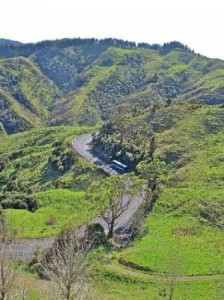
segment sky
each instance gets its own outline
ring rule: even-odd
[[[35,42],[48,39],[71,38],[80,37],[85,38],[90,37],[101,38],[110,37],[128,40],[138,42],[157,43],[161,44],[174,40],[179,41],[187,45],[198,53],[214,58],[219,58],[224,59],[224,40],[223,36],[224,26],[224,0],[182,0],[0,0],[0,38],[4,38],[22,41],[23,42]]]

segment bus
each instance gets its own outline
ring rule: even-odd
[[[118,171],[123,172],[127,171],[128,167],[128,166],[116,160],[112,160],[111,167],[117,170]]]

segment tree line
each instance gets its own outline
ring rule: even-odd
[[[115,47],[119,48],[128,49],[138,48],[155,50],[159,51],[161,54],[165,54],[175,49],[180,49],[185,51],[189,51],[194,52],[189,47],[183,44],[178,41],[174,41],[166,43],[162,45],[158,44],[140,43],[113,38],[98,39],[94,38],[72,38],[74,39],[64,38],[66,39],[47,40],[35,43],[19,44],[0,44],[0,57],[7,57],[22,56],[27,57],[36,51],[40,50],[44,48],[53,47],[61,48],[70,47],[92,47],[94,48],[102,46],[106,46],[107,48],[111,47]]]

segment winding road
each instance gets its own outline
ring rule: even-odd
[[[5,244],[5,250],[6,256],[10,257],[12,256],[21,261],[31,261],[34,254],[38,249],[47,249],[51,247],[54,241],[53,237],[49,238],[41,239],[28,239],[14,240],[13,243],[7,242]],[[72,147],[76,152],[90,163],[94,164],[97,168],[101,169],[108,174],[112,176],[118,174],[118,172],[111,168],[110,163],[105,161],[97,156],[96,154],[91,151],[91,145],[93,137],[91,133],[87,133],[79,136],[74,139],[71,143]],[[130,200],[130,195],[125,195],[122,200],[122,205],[125,206],[127,202],[131,201],[130,202],[127,208],[116,221],[114,229],[115,231],[127,227],[134,215],[138,209],[143,203],[145,198],[143,193],[141,192]],[[105,233],[108,233],[107,223],[100,217],[92,221],[100,224],[104,229]]]
[[[111,168],[110,163],[108,163],[97,156],[96,154],[91,151],[92,149],[91,145],[93,138],[92,133],[86,133],[88,134],[83,134],[74,139],[71,144],[73,149],[81,156],[85,159],[90,163],[94,164],[97,168],[101,169],[105,172],[112,176],[113,175],[119,174],[117,171]]]
[[[8,241],[5,243],[5,247],[4,251],[6,256],[15,258],[21,261],[27,262],[31,261],[36,250],[41,249],[47,249],[51,247],[54,241],[54,237],[50,238],[40,239],[16,240],[12,243]],[[118,173],[110,167],[109,163],[106,162],[94,155],[91,150],[92,134],[87,133],[77,137],[71,143],[74,150],[80,155],[88,161],[112,176]],[[144,194],[140,194],[133,198],[128,207],[116,222],[115,230],[127,227],[133,217],[135,213],[144,201]],[[142,271],[118,264],[113,264],[108,268],[111,268],[126,276],[134,276],[134,279],[137,273],[143,278],[149,280],[156,278],[162,280],[167,280],[163,278],[165,277],[158,274],[148,274]],[[202,276],[198,275],[192,276],[182,276],[177,278],[178,280],[185,281],[199,280],[218,279],[223,278],[223,275],[217,274],[212,275],[208,275]],[[102,218],[96,218],[92,223],[100,223],[104,228],[105,232],[107,232],[107,226]],[[128,195],[125,195],[122,201],[124,206],[126,201],[128,201]],[[80,229],[81,235],[82,233],[82,229]]]
[[[91,144],[92,144],[93,137],[92,133],[88,133],[79,136],[72,141],[72,146],[75,151],[89,162],[93,164],[98,168],[102,170],[112,176],[119,174],[117,171],[111,168],[110,163],[100,158],[93,151],[92,153],[92,148]],[[127,227],[136,212],[145,200],[144,193],[141,192],[130,200],[130,195],[125,195],[122,200],[122,206],[125,206],[129,202],[127,208],[116,221],[116,223],[114,227],[114,231]],[[103,227],[106,234],[108,233],[107,223],[101,218],[96,221]]]

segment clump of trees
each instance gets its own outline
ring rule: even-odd
[[[51,167],[56,170],[60,172],[65,172],[69,170],[70,168],[74,163],[74,154],[71,150],[67,150],[64,145],[63,146],[60,142],[56,142],[56,146],[52,152],[51,156],[50,156],[48,161]]]
[[[106,123],[105,124],[99,134],[94,137],[93,141],[95,149],[104,153],[106,153],[109,159],[116,159],[122,162],[130,167],[130,169],[135,169],[136,165],[141,161],[150,158],[153,154],[155,147],[155,141],[151,127],[144,119],[140,118],[133,118],[131,114],[120,116],[114,116],[114,119]]]

